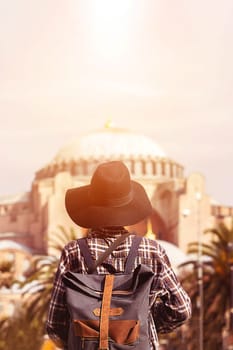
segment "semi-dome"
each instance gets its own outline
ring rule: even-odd
[[[67,162],[80,159],[86,160],[93,159],[108,159],[129,158],[134,159],[139,157],[142,158],[156,158],[154,157],[164,158],[165,154],[161,148],[151,139],[141,134],[129,131],[129,130],[112,127],[106,127],[106,128],[89,133],[78,138],[69,144],[60,149],[53,161],[56,163]]]

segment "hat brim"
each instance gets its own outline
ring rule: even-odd
[[[92,228],[112,226],[128,226],[136,224],[148,216],[149,216],[152,210],[152,206],[144,189],[140,184],[134,181],[131,181],[132,189],[132,200],[127,204],[119,207],[101,206],[95,206],[90,202],[89,195],[90,185],[74,188],[67,190],[65,198],[65,203],[66,209],[71,219],[78,225],[85,228]]]

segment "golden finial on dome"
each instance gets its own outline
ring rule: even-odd
[[[152,224],[150,219],[148,217],[147,224],[147,232],[145,236],[150,239],[156,239],[156,235],[153,231],[152,228]]]
[[[115,127],[115,123],[111,120],[113,119],[108,119],[105,124],[105,128],[108,129]]]

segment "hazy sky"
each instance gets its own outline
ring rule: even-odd
[[[222,204],[233,206],[233,0],[185,0],[181,1],[155,0],[100,0],[96,1],[82,0],[42,0],[38,1],[24,0],[0,0],[0,149],[1,169],[0,196],[29,190],[36,171],[49,162],[63,145],[86,132],[101,128],[109,117],[120,127],[127,128],[152,137],[171,158],[184,165],[186,176],[197,170],[205,176],[207,185],[206,192]]]

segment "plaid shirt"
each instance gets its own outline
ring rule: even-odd
[[[153,285],[150,298],[151,311],[149,317],[151,350],[158,350],[158,343],[157,332],[165,333],[171,331],[186,321],[191,315],[191,304],[190,299],[178,281],[172,269],[168,258],[164,249],[156,241],[143,237],[138,250],[138,254],[135,260],[135,267],[140,264],[144,264],[151,268],[155,274]],[[80,273],[87,273],[86,266],[78,245],[77,240],[67,243],[62,252],[54,283],[46,325],[47,332],[50,338],[57,344],[63,344],[64,348],[67,349],[67,344],[69,321],[69,314],[66,303],[65,289],[62,280],[62,276],[67,270]],[[89,232],[87,238],[88,245],[94,260],[97,260],[102,253],[106,250],[119,235],[126,232],[124,229],[115,231],[113,230],[102,229]],[[117,272],[124,272],[124,265],[132,243],[133,235],[129,235],[126,240],[117,247],[105,261],[116,269]],[[97,270],[99,274],[104,274],[108,273],[103,266],[98,266]]]

